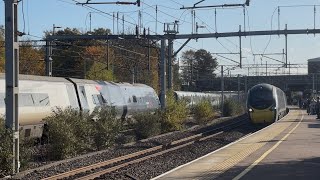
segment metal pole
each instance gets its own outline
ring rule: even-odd
[[[238,74],[238,101],[240,104],[240,74]]]
[[[113,34],[115,34],[115,15],[113,11]]]
[[[246,10],[244,6],[243,8],[244,22],[244,31],[246,31]]]
[[[239,36],[239,46],[240,54],[239,52],[240,56],[240,68],[242,68],[242,43],[241,39],[242,41],[241,36]],[[239,25],[239,34],[241,31],[241,25]]]
[[[86,73],[87,70],[86,67],[87,69],[86,65],[87,67],[86,63],[87,65],[86,58],[84,58],[84,77],[82,78],[86,79]]]
[[[217,10],[215,8],[215,33],[217,33]]]
[[[124,15],[122,15],[122,24],[123,28],[122,26],[123,32],[123,36],[125,33],[125,25],[124,27],[125,22]]]
[[[266,62],[266,76],[268,76],[268,75],[267,72],[268,74],[267,67],[267,60]]]
[[[51,68],[50,67],[51,55],[50,50],[51,52],[50,47],[50,41],[46,40],[46,76],[52,76],[52,72],[50,70]]]
[[[135,67],[133,67],[132,72],[132,84],[136,83],[135,82]]]
[[[191,34],[194,34],[194,26],[193,15],[193,11],[195,10],[191,10],[191,17],[192,21],[191,26],[192,24],[192,30]]]
[[[245,76],[245,95],[247,93],[248,89],[247,85],[248,83],[247,84],[248,78],[249,77]]]
[[[151,71],[151,59],[150,54],[151,56],[151,48],[150,41],[148,38],[148,71]]]
[[[89,29],[91,33],[92,27],[92,16],[90,11],[89,14],[89,18],[90,24]]]
[[[312,74],[312,84],[313,82],[312,87],[312,95],[314,93],[315,89],[315,74]]]
[[[221,66],[221,117],[223,117],[224,105],[224,78],[223,73],[224,75],[223,70],[223,66]]]
[[[289,63],[289,67],[288,65],[289,69],[289,76],[291,72],[290,73],[291,68],[290,65],[290,61]]]
[[[155,30],[155,34],[157,34],[157,30],[158,18],[158,6],[156,4],[156,17]]]
[[[168,41],[168,89],[171,90],[173,85],[172,84],[172,53],[173,45],[173,41],[174,40],[170,39]]]
[[[117,12],[117,35],[119,35],[119,12]]]
[[[110,54],[109,49],[110,51],[109,44],[109,40],[107,40],[107,70],[109,70],[109,52]]]
[[[286,33],[285,36],[285,57],[286,63],[285,64],[285,68],[287,68],[288,56],[288,38]],[[285,26],[285,30],[287,30],[287,23]]]
[[[278,5],[278,30],[280,30],[280,7]]]
[[[165,103],[166,95],[166,69],[165,52],[165,47],[166,41],[165,39],[161,39],[161,45],[160,62],[160,85],[161,93],[160,95],[161,109],[165,109],[166,107],[166,101]]]
[[[314,6],[314,30],[316,27],[316,6]]]
[[[5,39],[5,56],[6,60],[5,65],[6,73],[5,77],[6,81],[6,96],[5,100],[6,106],[6,127],[12,129],[13,133],[12,153],[13,157],[12,166],[12,174],[18,173],[20,168],[19,155],[19,116],[18,105],[19,83],[19,48],[17,30],[18,32],[18,0],[5,0]]]

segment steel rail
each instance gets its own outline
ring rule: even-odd
[[[45,180],[54,180],[66,178],[82,173],[105,167],[106,166],[126,160],[133,159],[131,158],[138,158],[118,165],[93,173],[77,179],[83,180],[84,179],[93,179],[105,174],[127,166],[133,164],[144,161],[151,158],[179,149],[192,144],[196,142],[203,141],[218,135],[226,131],[243,125],[247,122],[247,118],[243,118],[238,121],[219,127],[200,133],[188,137],[173,141],[167,144],[157,146],[140,151],[112,159],[102,162],[83,167],[59,174],[49,177],[42,179]],[[146,155],[149,153],[153,153],[152,154]],[[147,155],[143,157],[137,157]]]

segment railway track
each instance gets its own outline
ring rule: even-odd
[[[200,142],[218,135],[223,133],[229,130],[234,129],[249,123],[246,117],[236,122],[229,123],[223,126],[215,128],[184,138],[165,144],[157,146],[140,151],[105,161],[87,166],[69,171],[49,177],[42,179],[45,180],[70,179],[88,180],[97,178],[105,174],[110,173],[124,167],[147,160],[151,158],[159,156],[182,148],[190,145],[196,142]]]

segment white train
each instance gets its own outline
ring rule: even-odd
[[[109,106],[113,106],[116,108],[118,116],[124,118],[128,117],[137,112],[154,111],[160,107],[159,99],[154,89],[146,85],[140,84],[117,83],[101,81],[85,80],[69,78],[47,77],[40,76],[20,75],[19,78],[19,121],[22,135],[26,137],[41,137],[43,133],[43,128],[44,124],[43,119],[44,118],[52,113],[53,108],[59,107],[63,109],[69,107],[85,111],[93,112],[97,108],[105,105]],[[0,74],[0,115],[5,115],[5,79],[4,74]]]
[[[195,92],[179,91],[175,91],[174,93],[175,97],[177,100],[181,100],[183,99],[187,101],[189,107],[190,106],[194,105],[205,99],[206,100],[210,101],[213,106],[219,106],[221,102],[221,92],[208,92],[204,93],[200,92]],[[238,93],[236,92],[231,91],[228,91],[224,92],[224,98],[227,99],[232,99],[237,100],[238,96]],[[240,98],[244,100],[244,96],[242,92]]]

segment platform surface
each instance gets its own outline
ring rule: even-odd
[[[305,110],[292,109],[289,114],[280,121],[269,126],[268,127],[227,146],[189,163],[174,169],[153,179],[167,179],[171,180],[176,179],[251,179],[267,180],[284,179],[315,179],[320,180],[320,121],[316,120],[316,116],[307,115]]]

